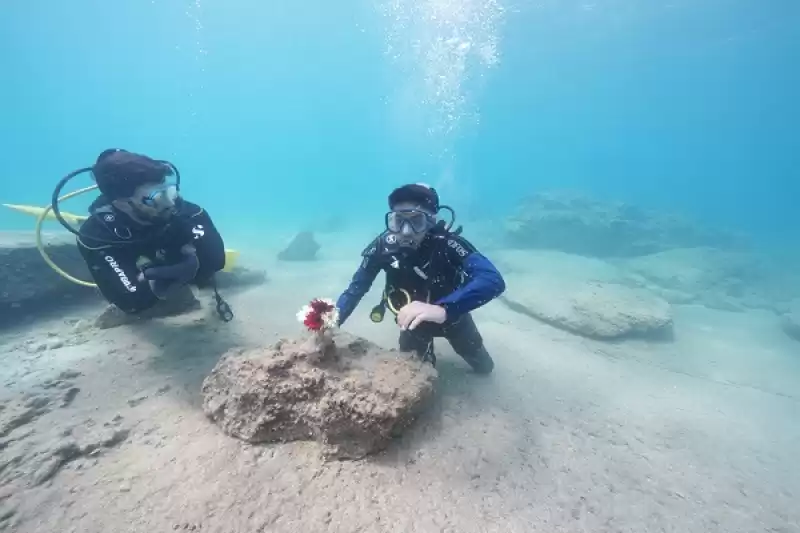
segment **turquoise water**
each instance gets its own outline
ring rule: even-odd
[[[795,0],[370,0],[365,2],[220,0],[5,0],[0,8],[0,203],[47,205],[57,180],[74,169],[90,166],[101,151],[114,146],[172,161],[182,172],[184,197],[207,208],[230,248],[241,250],[246,275],[228,274],[220,290],[237,315],[229,324],[218,321],[209,291],[197,292],[202,304],[184,315],[116,326],[95,292],[63,282],[7,231],[33,230],[34,219],[0,207],[0,320],[0,379],[0,531],[159,531],[504,532],[560,531],[800,532],[799,418],[800,250],[797,237],[800,154],[800,3]],[[310,446],[250,446],[228,437],[203,414],[203,382],[225,353],[304,334],[295,314],[312,297],[339,297],[360,262],[358,251],[383,229],[387,193],[398,184],[420,181],[434,184],[465,225],[465,235],[498,266],[507,281],[505,296],[473,312],[496,368],[491,376],[475,376],[442,338],[437,340],[437,401],[389,450],[373,459],[323,466]],[[509,249],[514,230],[502,225],[524,195],[561,189],[576,189],[601,202],[618,202],[698,219],[703,231],[600,203],[595,211],[544,200],[528,211],[518,237],[529,250]],[[398,330],[391,317],[376,325],[368,317],[384,286],[380,277],[343,328],[386,349],[397,347]],[[299,229],[317,230],[321,260],[289,264],[275,255]],[[102,452],[84,436],[109,427],[131,429],[127,441]],[[746,232],[760,249],[743,251],[712,231]],[[92,197],[62,204],[65,211],[82,213]],[[57,262],[76,276],[80,271],[62,252]],[[91,184],[85,175],[66,190]]]
[[[555,187],[576,187],[605,198],[686,213],[710,223],[757,233],[760,239],[779,243],[792,236],[800,217],[795,207],[799,158],[800,70],[794,68],[800,56],[800,5],[791,1],[724,0],[641,2],[630,1],[504,2],[499,0],[269,3],[250,1],[53,2],[5,1],[0,9],[0,63],[3,67],[0,167],[0,201],[45,205],[57,179],[73,169],[91,164],[101,150],[114,145],[172,160],[182,171],[186,196],[208,207],[222,226],[294,227],[333,211],[346,213],[351,220],[380,225],[387,190],[401,182],[423,180],[440,186],[447,202],[471,216],[505,214],[522,194]],[[0,211],[0,229],[27,229],[33,219]]]

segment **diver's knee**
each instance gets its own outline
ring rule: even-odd
[[[494,368],[494,362],[492,358],[486,352],[485,356],[481,357],[473,363],[470,364],[475,373],[483,375],[487,375],[492,373]]]
[[[461,352],[461,357],[468,363],[475,373],[484,375],[492,373],[494,366],[494,362],[492,358],[482,345],[477,349]]]

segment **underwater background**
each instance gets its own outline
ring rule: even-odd
[[[0,87],[0,201],[45,206],[58,179],[72,170],[91,165],[103,148],[120,147],[173,161],[182,172],[184,196],[207,207],[224,234],[294,230],[335,216],[380,230],[387,191],[402,182],[424,181],[439,187],[444,201],[469,220],[506,215],[523,195],[547,189],[579,189],[596,197],[686,214],[704,223],[752,233],[758,242],[782,247],[796,246],[800,104],[800,33],[800,4],[791,0],[605,1],[396,0],[357,2],[166,1],[130,2],[5,1],[0,9],[0,61],[4,80]],[[0,214],[1,229],[30,229],[34,220],[4,209]],[[82,211],[88,199],[71,202],[68,211]]]
[[[183,197],[206,208],[232,252],[213,289],[191,287],[140,315],[123,314],[98,294],[72,236],[49,220],[45,247],[33,238],[36,218],[0,207],[0,532],[160,532],[501,533],[560,532],[800,533],[800,393],[800,212],[796,207],[800,185],[800,3],[795,0],[395,0],[290,2],[243,0],[4,0],[0,7],[0,203],[45,207],[61,177],[94,163],[99,153],[113,146],[171,161],[181,170]],[[496,363],[490,375],[477,375],[443,338],[435,340],[436,368],[398,353],[398,321],[381,313],[385,285],[381,274],[336,336],[337,345],[316,362],[294,343],[316,339],[304,326],[305,305],[315,298],[338,298],[362,261],[359,252],[384,229],[388,192],[403,183],[432,183],[464,226],[464,236],[498,266],[505,292],[472,312],[485,348]],[[370,457],[328,462],[320,453],[330,447],[369,447]],[[62,211],[84,215],[94,193],[61,202]],[[387,427],[420,408],[418,417],[390,442]],[[92,183],[84,174],[64,187],[63,194]],[[235,317],[224,322],[223,302]]]

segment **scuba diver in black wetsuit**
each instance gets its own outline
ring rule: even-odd
[[[495,364],[484,346],[483,340],[470,314],[472,310],[484,305],[504,292],[505,282],[496,267],[460,234],[460,228],[454,232],[436,217],[440,209],[453,210],[445,205],[440,207],[438,193],[425,184],[407,184],[393,191],[388,198],[390,211],[386,215],[386,230],[371,242],[362,253],[363,259],[349,286],[337,301],[341,324],[347,319],[367,292],[381,270],[386,271],[386,285],[381,303],[372,310],[371,319],[376,322],[382,321],[387,306],[394,313],[401,330],[399,342],[401,351],[413,351],[434,365],[433,337],[445,337],[454,349],[477,373],[490,374]]]
[[[232,318],[230,308],[218,294],[214,280],[215,273],[223,269],[225,262],[224,242],[207,212],[199,206],[181,199],[179,195],[180,175],[176,167],[170,163],[119,149],[109,149],[101,153],[93,167],[77,171],[64,178],[54,194],[54,200],[67,180],[83,172],[91,172],[101,193],[89,208],[90,215],[76,232],[78,247],[98,288],[106,300],[127,314],[137,314],[149,309],[169,295],[173,288],[188,284],[213,287],[219,316],[226,321]],[[175,175],[176,183],[168,183],[167,178]]]

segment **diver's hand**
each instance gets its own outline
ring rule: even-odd
[[[199,268],[199,261],[196,255],[192,254],[187,254],[184,260],[177,264],[145,268],[142,272],[143,278],[149,281],[160,280],[169,280],[177,283],[184,284],[190,282],[196,275]]]
[[[447,315],[446,310],[440,306],[418,301],[414,301],[400,308],[397,317],[397,324],[404,330],[414,330],[421,322],[431,322],[439,324],[445,322]]]

